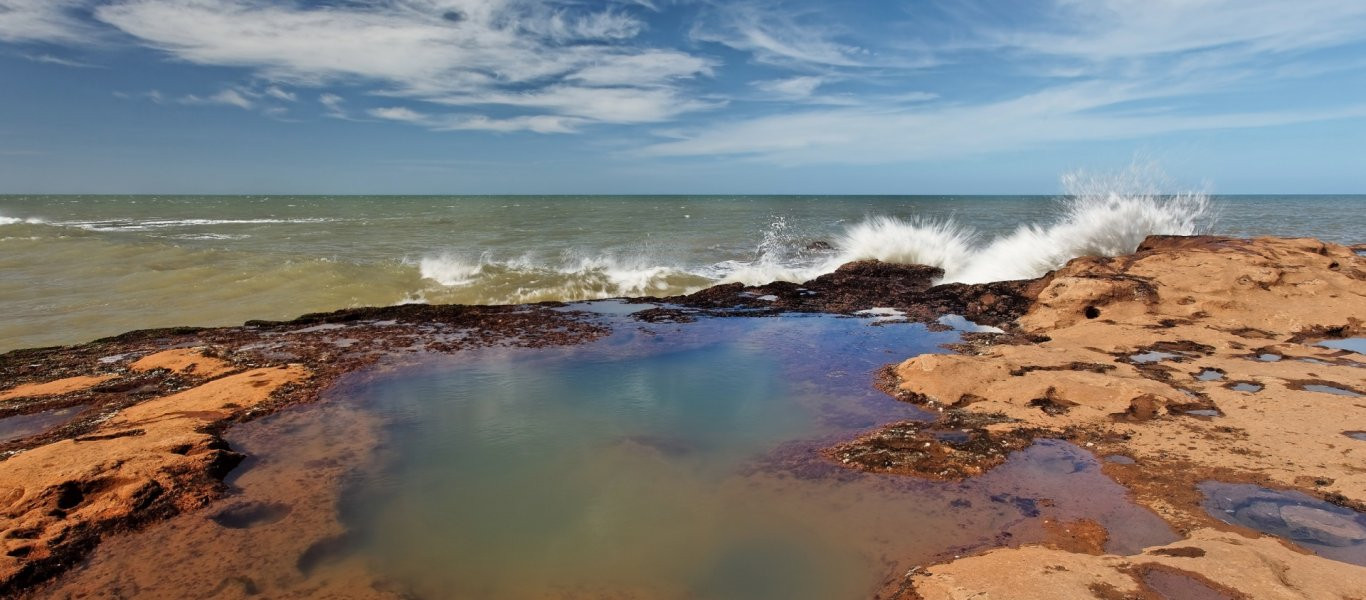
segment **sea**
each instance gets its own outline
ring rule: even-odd
[[[157,327],[234,325],[250,319],[289,319],[302,314],[350,307],[418,303],[500,304],[682,294],[725,282],[806,281],[859,258],[935,265],[945,269],[944,281],[976,282],[1036,277],[1081,255],[1113,255],[1131,252],[1146,235],[1210,233],[1237,236],[1307,236],[1345,244],[1366,243],[1366,196],[1290,195],[1234,196],[1122,189],[1093,181],[1071,183],[1062,194],[1047,196],[380,196],[0,195],[0,350],[79,343],[132,330]]]

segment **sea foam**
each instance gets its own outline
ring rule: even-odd
[[[1149,234],[1186,235],[1204,232],[1213,224],[1215,209],[1206,193],[1163,193],[1164,180],[1153,167],[1133,167],[1120,173],[1107,175],[1076,173],[1062,177],[1065,195],[1039,204],[1039,221],[1021,223],[1007,231],[990,236],[954,219],[873,215],[844,226],[827,244],[812,244],[812,231],[794,224],[781,214],[772,218],[748,258],[729,258],[709,264],[688,264],[647,252],[606,251],[596,254],[569,251],[553,257],[437,254],[416,261],[422,278],[448,288],[465,288],[483,302],[510,303],[550,299],[569,300],[686,293],[719,283],[760,285],[776,281],[804,282],[832,272],[845,263],[862,260],[929,265],[945,270],[941,282],[977,283],[1038,277],[1078,256],[1112,256],[1132,252]]]
[[[940,282],[978,283],[1038,277],[1079,256],[1113,256],[1133,252],[1147,235],[1191,235],[1208,230],[1217,214],[1206,192],[1161,193],[1162,178],[1150,167],[1133,167],[1123,173],[1108,175],[1077,173],[1062,177],[1066,193],[1047,207],[1053,218],[1033,223],[1022,223],[1009,233],[987,237],[967,225],[948,219],[939,220],[874,216],[846,227],[835,243],[836,251],[816,260],[792,260],[791,254],[773,250],[769,233],[757,249],[755,261],[732,261],[718,265],[722,281],[757,285],[771,281],[805,281],[830,272],[847,262],[874,259],[886,262],[936,266],[946,271]]]
[[[46,222],[38,218],[25,218],[9,217],[0,215],[0,226],[20,224],[42,224]]]

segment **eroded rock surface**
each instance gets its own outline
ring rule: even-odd
[[[1035,302],[1015,324],[1013,339],[982,337],[960,354],[915,356],[892,369],[887,387],[901,398],[947,415],[942,422],[970,433],[964,440],[940,440],[931,434],[937,425],[898,424],[830,451],[842,463],[869,470],[937,477],[970,475],[999,463],[1002,454],[1039,437],[1066,438],[1101,455],[1120,455],[1132,460],[1106,462],[1105,471],[1134,492],[1134,498],[1182,530],[1235,529],[1250,537],[1257,533],[1217,522],[1202,507],[1197,484],[1206,480],[1253,483],[1277,489],[1298,489],[1356,511],[1366,506],[1366,445],[1342,434],[1366,421],[1366,404],[1349,396],[1323,392],[1323,386],[1355,393],[1366,391],[1366,356],[1312,344],[1323,338],[1362,336],[1366,305],[1366,261],[1347,247],[1300,239],[1150,238],[1135,254],[1116,258],[1079,258],[1043,279]],[[924,598],[1156,597],[1133,576],[1141,564],[1173,562],[1165,559],[1072,556],[1051,549],[1001,550],[931,569],[932,577],[912,580]],[[1366,588],[1366,571],[1322,558],[1293,556],[1274,542],[1201,533],[1209,557],[1176,562],[1246,597],[1348,598]],[[1236,572],[1265,562],[1308,574],[1336,570],[1338,580],[1319,587],[1286,584],[1273,594],[1274,584],[1239,582]],[[1358,534],[1353,526],[1319,527],[1336,544]],[[1289,519],[1308,526],[1325,518],[1306,509],[1291,509]],[[1054,589],[1075,590],[1075,595],[1044,593]],[[992,579],[1005,571],[1018,576]]]
[[[577,343],[605,334],[605,327],[552,305],[512,307],[418,306],[414,305],[310,315],[288,322],[254,322],[242,327],[207,329],[187,328],[141,331],[78,346],[15,351],[0,355],[0,418],[71,407],[80,410],[74,418],[49,430],[0,444],[0,596],[9,597],[32,588],[75,565],[104,539],[206,508],[225,495],[224,477],[245,458],[222,437],[230,426],[313,400],[337,378],[385,359],[493,345],[543,346]],[[209,577],[209,565],[231,566],[229,561],[212,553],[201,556],[195,544],[241,538],[238,562],[260,566],[268,552],[297,547],[300,553],[342,530],[333,507],[279,513],[280,499],[297,504],[314,493],[319,502],[331,502],[348,462],[311,467],[314,476],[294,490],[251,506],[221,508],[220,521],[243,525],[236,530],[198,515],[191,523],[214,522],[212,529],[184,527],[157,542],[121,536],[126,552],[185,552],[178,581],[165,571],[105,573],[94,564],[83,571],[87,586],[64,586],[62,593],[80,597],[105,594],[147,597],[185,597],[194,573]],[[274,570],[294,574],[293,588],[229,580],[211,595],[247,596],[266,588],[308,596],[307,590],[346,590],[355,580],[303,581],[294,564]],[[273,547],[250,533],[255,520],[290,518],[307,521]],[[352,446],[368,438],[357,433],[346,438]]]

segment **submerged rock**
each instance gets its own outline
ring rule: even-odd
[[[1346,546],[1366,539],[1366,529],[1354,515],[1346,515],[1315,508],[1295,505],[1279,507],[1279,515],[1289,529],[1291,536],[1297,539],[1308,540],[1331,546]]]

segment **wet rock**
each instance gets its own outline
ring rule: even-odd
[[[1280,505],[1272,502],[1264,501],[1257,501],[1241,507],[1235,511],[1234,516],[1237,520],[1261,530],[1272,530],[1279,529],[1283,524]]]
[[[743,316],[764,316],[788,312],[818,312],[850,314],[876,307],[897,309],[910,321],[933,322],[944,315],[955,314],[982,325],[1004,325],[1018,318],[1028,307],[1036,290],[1034,281],[1013,281],[982,284],[934,284],[944,273],[942,269],[923,265],[907,265],[866,260],[847,263],[835,271],[802,284],[780,282],[748,287],[738,283],[715,286],[686,296],[640,299],[647,301],[660,301],[687,307],[718,310],[741,308],[753,310]],[[717,316],[735,316],[733,312]]]
[[[1366,528],[1352,515],[1340,514],[1316,508],[1294,505],[1280,507],[1279,516],[1288,528],[1291,536],[1297,539],[1315,542],[1331,546],[1346,546],[1366,539]]]

